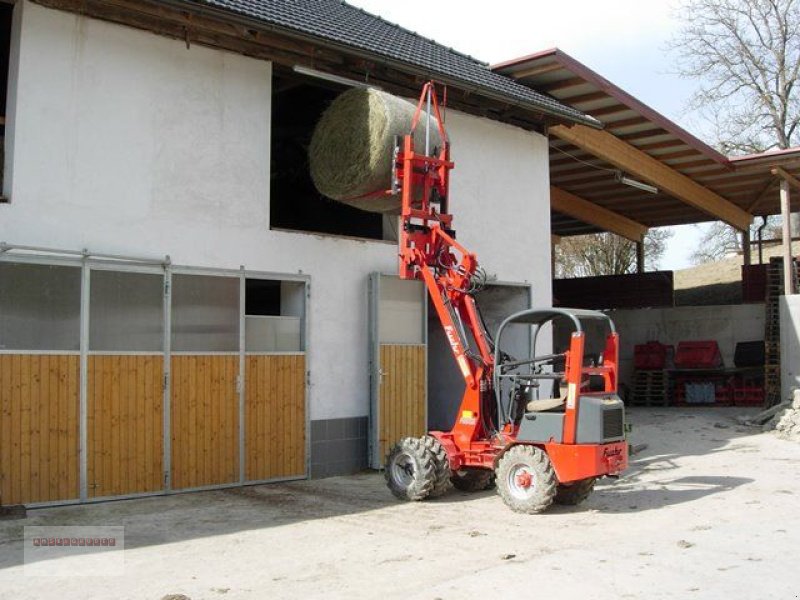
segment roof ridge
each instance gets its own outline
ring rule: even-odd
[[[428,37],[401,25],[388,20],[363,8],[350,3],[345,0],[332,0],[359,11],[373,18],[394,28],[436,45],[441,48],[445,49],[456,55],[466,58],[482,66],[489,68],[490,64],[488,61],[483,61],[469,54],[455,49],[451,46],[439,42],[433,38]]]

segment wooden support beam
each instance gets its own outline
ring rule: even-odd
[[[776,176],[780,177],[788,183],[800,191],[800,181],[780,167],[776,167],[771,169],[771,173]]]
[[[593,203],[552,185],[550,189],[551,197],[551,210],[567,215],[585,223],[593,225],[636,242],[641,241],[648,230],[647,226],[632,220],[624,216]]]
[[[556,245],[560,244],[561,240],[561,236],[553,234],[551,234],[551,245]]]
[[[674,197],[741,230],[748,229],[753,217],[741,208],[656,159],[609,133],[578,125],[570,127],[559,125],[549,129],[551,134],[611,163],[618,168],[658,187]]]

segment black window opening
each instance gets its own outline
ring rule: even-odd
[[[3,188],[5,176],[4,170],[5,162],[5,147],[9,72],[11,41],[12,19],[14,5],[0,1],[0,189]],[[0,192],[0,202],[6,202],[9,200]]]
[[[305,285],[303,282],[248,278],[245,282],[245,351],[250,352],[296,352],[304,350]]]
[[[314,127],[324,111],[337,96],[348,88],[332,83],[286,73],[273,76],[270,191],[270,223],[272,228],[382,240],[395,240],[396,218],[359,210],[324,197],[316,190],[310,175],[307,153]]]

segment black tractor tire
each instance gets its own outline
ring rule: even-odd
[[[451,489],[451,473],[449,461],[447,454],[442,444],[434,436],[426,435],[421,438],[422,444],[432,454],[435,476],[434,485],[428,497],[435,498],[441,496]]]
[[[558,484],[557,491],[554,500],[557,504],[574,506],[579,504],[586,500],[591,494],[594,489],[596,478],[588,478],[567,484]]]
[[[494,471],[482,469],[471,469],[453,473],[451,479],[452,484],[456,489],[466,492],[476,492],[488,489],[493,481]]]
[[[552,504],[557,491],[557,480],[551,461],[545,452],[537,447],[529,445],[518,445],[511,448],[500,458],[496,470],[497,491],[507,506],[516,512],[531,514],[542,512]]]
[[[402,500],[421,501],[428,497],[433,489],[436,479],[433,456],[420,438],[407,437],[402,439],[390,449],[386,457],[384,475],[387,486],[395,497]]]

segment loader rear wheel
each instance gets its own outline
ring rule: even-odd
[[[542,512],[552,504],[557,490],[556,476],[550,460],[546,453],[537,447],[528,445],[517,445],[508,450],[498,461],[496,482],[498,492],[506,505],[516,512],[531,514]]]
[[[588,478],[568,484],[561,484],[557,486],[557,491],[554,499],[555,503],[563,505],[578,505],[587,499],[591,495],[597,478]]]
[[[400,440],[387,454],[384,474],[387,485],[393,495],[402,500],[420,501],[429,496],[434,487],[436,479],[433,455],[428,449],[420,438],[407,437]]]
[[[426,435],[421,438],[422,443],[432,456],[435,476],[433,487],[428,497],[434,498],[438,497],[446,493],[451,487],[451,471],[448,457],[443,445],[434,436]]]
[[[469,469],[471,470],[458,471],[454,473],[451,478],[452,484],[456,489],[467,492],[476,492],[486,490],[490,487],[494,473],[492,471],[481,469]]]

